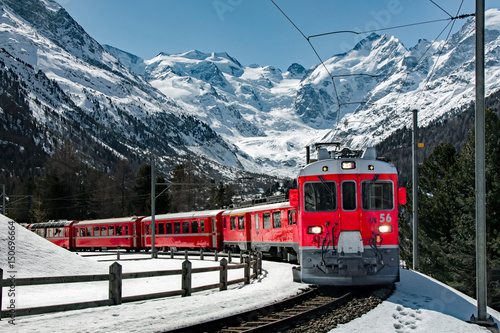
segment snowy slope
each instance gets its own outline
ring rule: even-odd
[[[211,161],[230,167],[242,168],[236,148],[226,142],[203,122],[187,114],[176,102],[153,87],[141,77],[131,72],[92,38],[54,1],[25,0],[21,2],[13,0],[0,0],[0,41],[2,48],[0,53],[1,71],[20,86],[15,93],[21,95],[29,105],[31,116],[38,128],[44,128],[33,139],[37,144],[41,144],[48,153],[52,153],[65,140],[72,140],[76,146],[93,150],[97,146],[111,154],[121,157],[139,156],[143,157],[153,151],[164,158],[161,162],[185,156],[192,150],[196,150],[196,155],[209,156]],[[2,112],[0,118],[5,129],[17,122]]]

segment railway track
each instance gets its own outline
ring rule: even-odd
[[[332,321],[324,318],[334,314],[341,314],[336,324],[344,323],[352,320],[353,313],[360,315],[367,312],[377,305],[393,291],[389,288],[342,292],[337,289],[321,287],[310,290],[284,301],[236,315],[169,331],[167,333],[208,332],[230,333],[253,332],[291,332],[295,330],[299,332],[321,332],[321,327],[325,326],[325,332],[334,327],[332,323],[324,325],[324,321]],[[363,308],[361,311],[352,308]]]

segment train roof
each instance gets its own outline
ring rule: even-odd
[[[29,229],[38,228],[60,227],[70,226],[74,221],[72,220],[58,220],[56,221],[40,222],[31,224],[29,225],[28,226]]]
[[[123,223],[132,222],[136,221],[139,217],[135,216],[134,216],[129,217],[111,218],[106,219],[90,220],[86,220],[78,221],[77,224],[78,226],[87,225],[101,224],[118,223]]]
[[[213,217],[222,212],[224,211],[222,210],[209,210],[205,211],[196,211],[176,213],[163,214],[155,215],[155,221],[163,220],[180,219],[198,218],[209,217]],[[149,216],[143,219],[143,221],[151,221],[153,217]]]
[[[291,207],[288,201],[287,202],[283,202],[264,205],[258,205],[249,207],[239,208],[224,211],[223,215],[226,216],[226,215],[239,214],[251,212],[257,212],[276,209],[287,208]]]
[[[352,157],[332,158],[325,148],[318,151],[318,161],[309,164],[300,171],[298,177],[336,174],[397,174],[396,168],[390,164],[377,158],[375,148],[367,148],[361,157]],[[354,162],[354,165],[347,166],[346,162]]]

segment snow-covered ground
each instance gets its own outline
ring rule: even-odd
[[[293,282],[289,264],[263,262],[263,274],[249,285],[235,284],[223,293],[216,290],[197,293],[190,297],[176,297],[129,303],[113,306],[33,316],[16,317],[13,325],[9,323],[9,318],[3,318],[0,322],[0,332],[159,332],[240,312],[268,304],[295,294],[307,286]],[[401,270],[401,282],[396,284],[396,290],[392,296],[369,313],[331,331],[336,332],[486,332],[485,328],[465,323],[472,314],[476,314],[476,301],[426,276],[413,271]],[[97,262],[105,257],[83,257],[60,248],[17,225],[15,230],[16,244],[15,274],[17,278],[85,274],[100,274],[108,272],[108,267],[113,261]],[[107,298],[107,282],[29,287],[16,287],[16,297],[10,297],[5,287],[2,302],[3,310],[13,298],[17,308],[53,304],[58,304]],[[180,279],[172,277],[124,280],[123,287],[123,296],[180,289]],[[179,269],[183,259],[156,259],[152,260],[120,260],[124,272]],[[0,214],[0,265],[4,270],[4,276],[9,270],[7,252],[9,219]],[[193,279],[193,286],[217,283],[219,273],[205,273]],[[219,264],[211,260],[200,261],[192,257],[193,268]],[[490,309],[488,313],[493,316],[496,322],[500,322],[500,313]],[[243,273],[236,269],[230,279],[242,277]],[[141,254],[142,259],[148,255]]]

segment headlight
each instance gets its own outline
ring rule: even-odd
[[[378,228],[379,233],[390,233],[394,230],[393,229],[392,225],[389,225],[385,224],[383,225],[379,225]]]
[[[308,228],[308,234],[321,234],[322,232],[322,227],[320,226],[311,226],[309,227]]]

